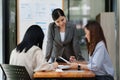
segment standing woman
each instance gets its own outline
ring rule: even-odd
[[[84,30],[86,35],[85,36],[87,41],[87,45],[89,56],[89,60],[88,64],[83,64],[71,63],[71,67],[81,69],[89,70],[93,71],[96,75],[96,80],[114,80],[113,75],[114,77],[114,69],[112,65],[112,64],[107,48],[107,46],[103,31],[100,24],[99,23],[95,21],[93,21],[89,22],[85,27]]]
[[[52,62],[55,58],[58,58],[58,56],[61,56],[66,59],[69,60],[70,55],[71,56],[75,56],[75,58],[77,58],[79,60],[84,60],[84,59],[81,54],[80,49],[79,40],[77,36],[76,30],[76,26],[73,24],[67,21],[66,16],[64,14],[63,10],[62,10],[60,8],[54,9],[52,13],[52,19],[55,21],[49,24],[48,35],[47,45],[46,52],[46,58],[48,61],[51,57]],[[60,59],[57,60],[60,61]]]

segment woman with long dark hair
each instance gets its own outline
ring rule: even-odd
[[[30,26],[27,30],[21,43],[17,45],[17,46],[12,52],[10,58],[10,64],[14,65],[18,65],[25,66],[31,78],[32,78],[33,72],[36,71],[47,71],[54,70],[58,65],[58,63],[48,64],[50,63],[46,62],[45,56],[42,51],[42,47],[44,36],[44,34],[40,26],[36,25],[31,25],[33,26]]]

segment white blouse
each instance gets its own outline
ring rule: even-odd
[[[65,38],[65,32],[60,32],[61,41],[63,42]]]

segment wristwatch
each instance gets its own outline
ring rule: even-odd
[[[78,70],[81,70],[81,67],[79,63],[78,66]]]

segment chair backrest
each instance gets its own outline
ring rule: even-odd
[[[7,64],[0,64],[2,70],[6,80],[31,80],[31,79],[25,67],[24,66],[20,66]]]

